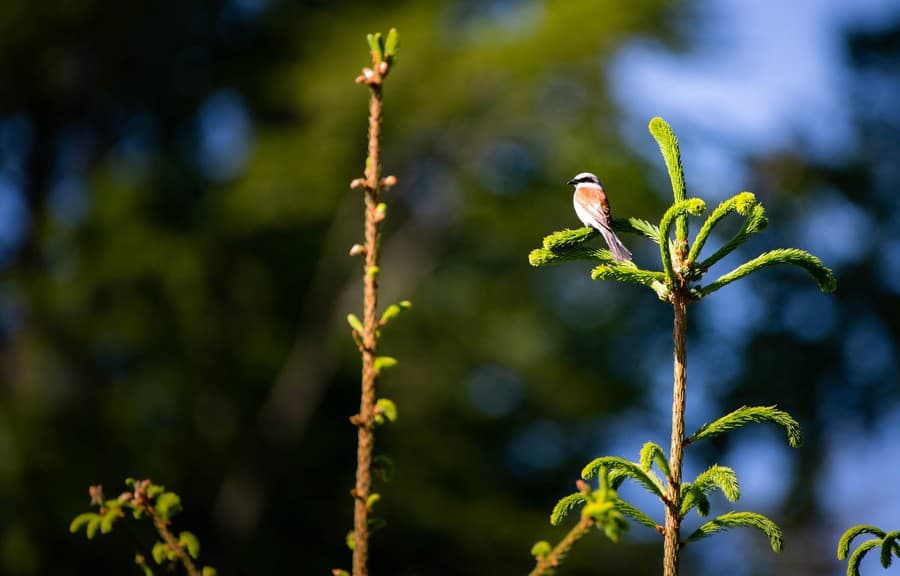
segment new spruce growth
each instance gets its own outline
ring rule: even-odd
[[[837,556],[839,560],[848,560],[846,576],[860,576],[859,567],[862,560],[867,553],[876,548],[880,549],[879,557],[882,567],[886,569],[890,567],[894,556],[900,557],[900,530],[887,533],[877,527],[866,525],[857,525],[847,530],[839,541],[837,549]],[[875,536],[862,544],[848,557],[851,544],[856,537],[863,534],[870,534]]]
[[[755,512],[725,512],[706,522],[685,537],[681,535],[682,522],[693,510],[700,518],[710,515],[710,494],[719,490],[730,503],[738,500],[741,494],[737,476],[731,468],[714,464],[691,481],[682,481],[683,449],[692,443],[717,436],[751,423],[772,423],[784,429],[789,444],[796,448],[801,442],[799,425],[789,414],[772,406],[742,407],[702,426],[690,436],[684,433],[684,415],[686,403],[686,333],[687,307],[726,286],[768,266],[784,264],[800,267],[807,272],[824,292],[836,290],[835,275],[816,257],[799,249],[777,249],[762,254],[707,283],[704,278],[712,266],[767,226],[766,211],[751,192],[742,192],[724,201],[708,215],[691,243],[689,236],[689,218],[703,216],[708,208],[702,199],[687,197],[682,161],[677,138],[666,121],[655,117],[648,125],[661,150],[672,184],[674,201],[656,225],[640,219],[613,219],[614,230],[646,237],[659,246],[661,270],[646,270],[629,261],[616,261],[608,250],[587,245],[598,233],[589,227],[551,233],[528,257],[534,267],[579,260],[593,262],[592,279],[628,282],[651,289],[660,300],[673,304],[674,375],[671,443],[669,453],[653,442],[645,443],[637,461],[611,456],[596,458],[582,470],[583,481],[599,476],[604,495],[603,510],[612,510],[660,533],[664,540],[664,576],[678,575],[680,552],[687,545],[731,528],[746,527],[761,530],[776,553],[783,548],[782,532],[773,521]],[[587,510],[597,510],[597,505],[582,488],[579,492],[561,499],[550,519],[555,526],[565,515],[581,508],[581,520],[555,548],[540,541],[532,551],[538,561],[531,575],[551,574],[570,547],[595,525],[615,541],[624,525],[618,522],[611,533],[609,519],[602,520]],[[626,480],[634,481],[661,501],[664,521],[658,523],[651,515],[616,497],[615,490]],[[730,214],[743,218],[742,226],[731,238],[704,258],[704,249],[713,229]],[[882,550],[896,551],[896,541],[882,545]]]
[[[350,188],[362,190],[365,208],[364,244],[354,244],[348,254],[363,257],[363,319],[351,313],[347,317],[353,339],[362,356],[361,396],[359,412],[349,419],[358,429],[357,467],[355,488],[350,492],[354,500],[354,526],[345,539],[353,554],[352,576],[367,576],[370,532],[384,525],[384,520],[371,515],[381,496],[372,489],[372,474],[388,482],[393,474],[393,463],[385,456],[373,456],[375,427],[396,421],[399,413],[394,402],[386,398],[377,398],[375,381],[382,372],[397,365],[397,359],[389,356],[377,356],[377,349],[382,329],[411,307],[409,300],[391,305],[378,317],[378,288],[381,271],[379,263],[381,226],[387,215],[387,205],[380,201],[381,194],[397,184],[395,176],[382,177],[380,139],[382,120],[382,99],[383,83],[396,61],[399,39],[397,29],[391,29],[385,38],[379,33],[367,35],[372,65],[364,68],[355,81],[369,88],[368,144],[364,175],[351,181]],[[346,570],[334,569],[333,574],[340,575],[347,574]]]
[[[150,519],[159,537],[153,544],[148,554],[140,544],[133,560],[146,576],[157,574],[172,574],[179,564],[189,576],[216,576],[216,570],[208,566],[198,569],[194,562],[199,557],[200,543],[193,533],[186,531],[175,534],[171,529],[171,518],[181,510],[181,498],[174,492],[166,491],[163,486],[152,483],[149,479],[137,480],[129,478],[125,481],[129,489],[123,492],[117,498],[106,499],[100,485],[90,487],[91,505],[96,507],[97,511],[80,514],[70,523],[70,532],[74,533],[84,530],[88,539],[93,539],[97,533],[108,534],[118,525],[126,522],[130,515],[134,520]]]

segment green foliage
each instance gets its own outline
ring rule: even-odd
[[[706,210],[706,204],[702,199],[696,198],[676,201],[664,214],[660,223],[660,248],[661,260],[669,283],[674,285],[676,281],[673,266],[669,242],[663,240],[668,240],[671,226],[677,217],[679,223],[688,215],[700,215]]]
[[[178,535],[178,543],[183,546],[191,557],[195,559],[199,556],[200,544],[196,536],[192,532],[184,531]]]
[[[669,173],[675,204],[686,199],[686,187],[683,172],[683,165],[678,140],[670,126],[666,121],[659,117],[654,117],[649,123],[649,131],[657,142]],[[679,242],[684,242],[687,238],[687,221],[685,216],[681,215],[676,226],[676,237]]]
[[[94,522],[99,526],[101,519],[100,515],[95,513],[82,513],[75,517],[70,524],[70,533],[74,533]],[[92,538],[94,534],[88,533],[88,538]],[[93,531],[96,532],[96,527]]]
[[[611,456],[598,457],[583,468],[581,475],[584,480],[592,479],[603,469],[609,469],[609,477],[614,486],[618,478],[626,477],[631,478],[637,482],[653,495],[663,497],[665,491],[659,478],[651,471],[645,470],[638,464],[619,457]]]
[[[157,497],[155,506],[157,513],[161,516],[163,520],[168,520],[170,519],[181,510],[181,503],[180,498],[177,494],[170,492],[163,492]]]
[[[381,398],[376,401],[375,416],[375,422],[380,425],[385,423],[386,421],[395,422],[398,416],[398,412],[394,402],[385,398]]]
[[[136,553],[134,560],[135,564],[139,567],[145,576],[154,576],[154,573],[151,567],[147,564],[146,560],[142,554]]]
[[[396,28],[391,28],[388,33],[384,46],[384,52],[385,58],[389,64],[393,65],[398,53],[399,45],[399,34]]]
[[[709,257],[692,267],[691,274],[693,279],[699,279],[700,276],[708,271],[711,266],[726,256],[743,243],[748,240],[751,235],[763,231],[767,227],[768,221],[765,214],[765,210],[762,205],[758,204],[751,208],[744,222],[741,227],[730,240],[724,244]],[[699,255],[699,249],[696,254]]]
[[[537,541],[533,546],[531,550],[531,555],[537,558],[543,558],[549,555],[552,551],[552,547],[549,542],[545,541]]]
[[[665,278],[664,273],[640,269],[632,261],[612,261],[597,266],[590,272],[593,280],[612,280],[637,284],[651,288],[659,298],[665,300],[668,294],[668,289],[663,282]]]
[[[799,447],[803,441],[799,424],[786,412],[779,410],[774,406],[766,406],[748,407],[744,406],[712,422],[702,425],[687,441],[693,442],[707,438],[711,438],[750,423],[773,423],[784,428],[790,447]]]
[[[154,561],[158,564],[162,564],[169,559],[169,549],[165,543],[158,541],[154,545],[152,549],[152,554]]]
[[[718,207],[709,215],[697,234],[692,245],[687,259],[689,263],[694,263],[699,256],[713,228],[728,214],[734,212],[744,216],[750,216],[751,211],[758,205],[754,194],[747,192],[742,192],[720,203]],[[754,219],[754,229],[759,226],[759,221]],[[731,251],[729,250],[722,253],[720,258]],[[747,227],[748,218],[741,230]],[[735,238],[741,235],[740,230]],[[716,262],[718,258],[711,261]]]
[[[537,267],[554,264],[558,264],[571,261],[588,260],[613,263],[614,259],[608,249],[583,247],[573,247],[564,249],[551,249],[541,248],[532,250],[529,254],[529,263],[533,266]]]
[[[381,32],[368,35],[366,37],[374,62],[381,62],[384,58],[384,45]]]
[[[393,367],[398,364],[398,360],[395,358],[387,356],[380,356],[375,358],[374,363],[374,369],[376,374],[380,374],[384,369],[388,369]]]
[[[738,527],[748,527],[755,528],[765,533],[769,539],[771,547],[774,552],[781,552],[783,548],[783,536],[780,528],[773,522],[761,514],[750,512],[731,512],[719,516],[712,520],[702,525],[687,538],[685,542],[694,542],[723,531]]]
[[[602,466],[597,473],[599,484],[598,490],[591,490],[586,484],[581,484],[580,488],[587,501],[582,510],[582,518],[590,518],[604,533],[611,541],[618,542],[622,532],[628,529],[628,525],[618,506],[621,501],[616,492],[611,486],[607,468]]]
[[[584,227],[576,229],[566,229],[552,233],[544,238],[542,244],[544,249],[551,250],[576,247],[595,237],[599,234],[596,230],[590,227]]]
[[[894,556],[900,557],[900,531],[894,531],[887,533],[877,527],[869,525],[858,525],[846,530],[839,541],[837,549],[837,559],[846,560],[852,541],[858,536],[864,534],[871,534],[876,537],[861,544],[849,557],[847,569],[847,576],[859,576],[859,567],[862,560],[869,551],[880,546],[880,563],[886,569],[890,567]]]
[[[363,327],[362,323],[358,317],[354,314],[351,313],[347,315],[347,321],[351,329],[361,334],[363,333]]]
[[[681,510],[681,516],[685,515],[692,509],[696,507],[700,516],[707,516],[709,509],[708,495],[716,488],[720,489],[727,499],[732,502],[740,499],[740,490],[737,476],[731,468],[714,465],[696,477],[693,482],[682,484],[681,489],[682,493]]]
[[[580,492],[561,498],[552,511],[550,518],[551,525],[558,526],[574,508],[585,505],[588,501],[588,497]]]
[[[367,34],[366,39],[370,49],[373,58],[373,62],[377,64],[384,61],[391,65],[395,62],[397,56],[399,45],[399,35],[396,28],[391,28],[386,38],[379,32]]]
[[[73,519],[70,525],[70,532],[75,533],[84,528],[88,539],[92,539],[99,530],[103,535],[111,532],[119,518],[125,518],[125,510],[130,510],[134,518],[138,520],[149,516],[160,537],[151,548],[151,555],[156,567],[165,568],[169,573],[175,570],[175,564],[180,563],[191,576],[198,574],[190,560],[198,558],[200,547],[199,541],[193,533],[186,531],[179,532],[177,540],[168,527],[172,517],[181,510],[180,496],[172,492],[167,492],[163,486],[153,483],[149,480],[137,480],[129,477],[124,484],[132,490],[124,492],[114,499],[104,499],[102,487],[93,485],[90,490],[92,505],[99,507],[99,513],[90,512],[80,514]],[[155,573],[154,568],[140,552],[135,557],[135,565],[147,576]],[[201,573],[205,576],[215,575],[215,570],[206,566]]]
[[[648,441],[643,447],[640,454],[640,466],[646,471],[650,471],[654,462],[665,477],[670,476],[669,466],[666,455],[662,448],[656,443]]]
[[[777,249],[765,253],[743,264],[709,284],[697,289],[693,293],[696,298],[702,298],[730,283],[740,279],[760,269],[780,264],[788,264],[804,268],[816,282],[823,292],[833,292],[836,288],[836,280],[832,271],[823,264],[820,259],[802,250],[796,249]]]
[[[890,567],[892,560],[892,553],[900,557],[900,531],[894,531],[889,533],[882,539],[880,559],[883,566],[886,568]]]
[[[102,534],[107,534],[111,532],[115,522],[121,515],[119,507],[115,507],[107,510],[102,516],[100,524],[100,530]]]
[[[846,530],[839,541],[837,551],[837,556],[839,560],[846,560],[848,552],[853,539],[862,534],[873,534],[879,539],[884,538],[886,533],[878,527],[867,525],[857,525]]]
[[[386,308],[380,319],[379,323],[381,326],[385,326],[391,321],[402,313],[410,309],[412,306],[411,301],[405,300],[395,304],[393,304]]]
[[[639,523],[650,528],[655,529],[659,528],[659,524],[646,514],[635,506],[623,500],[619,499],[616,503],[617,509],[623,514],[633,519]]]
[[[612,222],[613,229],[620,232],[628,232],[643,235],[659,245],[661,236],[659,227],[639,218],[631,217],[626,220],[619,218],[613,217]]]

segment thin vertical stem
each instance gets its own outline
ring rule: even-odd
[[[686,387],[686,326],[687,306],[689,297],[685,290],[682,288],[673,292],[674,324],[673,332],[674,348],[674,376],[672,422],[668,487],[668,501],[666,506],[664,540],[664,576],[677,576],[679,568],[679,536],[681,517],[680,513],[681,499],[680,491],[684,442],[684,422]]]
[[[377,302],[380,222],[383,218],[378,209],[378,199],[381,187],[380,138],[382,99],[381,81],[383,76],[376,70],[366,83],[370,89],[368,139],[368,153],[364,187],[365,203],[364,319],[361,348],[362,366],[360,412],[353,420],[358,429],[358,443],[354,514],[353,576],[368,576],[369,528],[369,516],[368,499],[371,493],[372,475],[371,471],[374,442],[374,420],[376,401],[376,378],[375,361],[378,336]]]

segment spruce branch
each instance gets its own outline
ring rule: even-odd
[[[627,219],[614,217],[612,219],[612,227],[614,231],[642,235],[648,238],[659,245],[660,242],[660,232],[658,226],[652,224],[644,220],[633,217]]]
[[[772,521],[761,514],[750,512],[729,512],[703,524],[688,537],[685,543],[694,542],[723,531],[738,527],[746,527],[755,528],[765,533],[769,539],[772,550],[777,553],[783,551],[783,535],[781,529]]]
[[[567,516],[572,510],[587,503],[588,499],[586,495],[580,492],[577,492],[563,498],[557,503],[552,512],[550,518],[551,525],[558,526]]]
[[[686,199],[686,188],[683,170],[683,166],[678,139],[668,123],[660,117],[654,117],[649,123],[649,131],[657,142],[667,167],[672,187],[675,204]],[[680,214],[676,227],[676,238],[679,246],[686,246],[688,233],[687,219],[685,214]]]
[[[645,471],[650,471],[654,462],[658,467],[665,477],[670,476],[669,468],[667,458],[663,449],[658,444],[648,441],[642,448],[640,455],[640,465]]]
[[[845,531],[838,542],[837,557],[840,560],[846,560],[852,541],[858,536],[864,534],[870,534],[875,535],[879,540],[885,536],[885,532],[877,527],[869,525],[857,525]]]
[[[698,299],[704,297],[729,284],[763,268],[781,264],[788,264],[803,268],[811,275],[823,292],[833,292],[836,288],[836,280],[832,271],[823,264],[820,259],[802,250],[792,248],[769,251],[743,264],[709,284],[696,289],[691,293]]]
[[[670,229],[674,220],[681,222],[682,217],[686,217],[688,214],[697,216],[702,214],[705,210],[706,206],[704,200],[697,198],[677,201],[666,211],[662,218],[659,226],[660,232],[660,246],[661,258],[665,273],[670,285],[674,286],[677,282],[670,251],[670,245],[668,241]],[[679,265],[679,274],[683,271]]]
[[[693,266],[695,275],[701,275],[711,268],[717,262],[729,254],[739,246],[749,239],[750,236],[766,229],[768,222],[764,207],[760,204],[755,204],[749,210],[744,222],[741,227],[729,241],[724,244],[709,257],[699,263]],[[699,249],[696,255],[699,256]]]
[[[616,261],[610,252],[605,249],[588,247],[583,244],[598,235],[597,231],[588,227],[574,229],[566,229],[555,232],[545,237],[542,243],[542,248],[534,249],[529,255],[529,262],[532,266],[536,267],[578,260],[589,260],[612,263]]]
[[[868,551],[879,546],[882,542],[873,539],[865,542],[858,547],[849,558],[847,569],[847,576],[860,576],[859,567],[862,560]]]
[[[895,554],[900,558],[900,531],[894,531],[889,533],[882,539],[880,559],[883,567],[885,568],[889,568],[892,562],[892,555]]]
[[[568,248],[578,246],[600,234],[595,229],[588,227],[573,229],[566,229],[554,232],[544,238],[542,244],[543,248],[550,250],[562,248]]]
[[[534,249],[529,254],[529,263],[534,267],[539,267],[573,261],[597,261],[614,263],[615,261],[611,254],[607,249],[586,247],[582,246],[571,246],[573,247],[555,248],[551,249],[543,248]]]
[[[736,474],[731,468],[717,465],[713,465],[699,475],[693,482],[682,484],[682,498],[680,512],[682,516],[688,514],[692,508],[698,507],[698,515],[705,516],[708,512],[708,495],[717,488],[721,490],[724,495],[729,501],[734,502],[740,498],[740,488]]]
[[[661,531],[662,527],[648,515],[635,506],[623,500],[619,499],[616,504],[616,508],[623,514],[633,519],[643,525],[658,531]]]
[[[593,491],[586,482],[580,480],[576,483],[579,492],[562,498],[554,508],[551,518],[551,524],[558,525],[575,507],[582,506],[580,520],[556,546],[551,548],[550,544],[544,541],[536,543],[532,549],[532,553],[536,558],[536,565],[530,574],[532,576],[552,574],[577,540],[581,538],[591,527],[598,526],[612,542],[618,541],[621,532],[628,528],[621,507],[622,503],[611,483],[607,469],[602,466],[598,471],[599,487]],[[643,514],[635,508],[636,514]]]
[[[597,476],[603,468],[609,469],[610,482],[615,483],[616,479],[624,477],[632,478],[652,494],[661,498],[665,498],[662,484],[660,480],[653,472],[644,470],[640,465],[620,457],[610,456],[603,456],[595,459],[585,466],[581,474],[583,480],[589,480]]]
[[[859,576],[859,566],[864,556],[872,549],[880,546],[880,562],[885,569],[890,567],[894,556],[900,557],[900,530],[886,533],[879,528],[869,525],[858,525],[846,530],[838,542],[837,556],[840,561],[846,559],[852,542],[856,537],[862,534],[871,534],[876,537],[865,542],[858,547],[849,558],[847,569],[847,576]]]
[[[686,441],[690,443],[707,438],[711,438],[751,423],[774,423],[784,429],[791,447],[800,447],[802,440],[800,426],[794,418],[786,412],[778,409],[774,406],[762,406],[750,407],[744,406],[729,413],[712,422],[704,424]]]
[[[712,229],[726,216],[730,213],[735,212],[744,216],[750,216],[752,210],[757,204],[754,193],[746,192],[742,192],[720,203],[707,218],[697,235],[691,247],[687,260],[688,264],[694,263],[699,256],[705,244]]]
[[[595,267],[590,273],[593,280],[611,280],[636,284],[648,287],[654,291],[661,300],[666,300],[670,291],[665,284],[665,276],[663,272],[639,269],[632,261],[611,260]]]

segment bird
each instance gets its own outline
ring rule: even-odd
[[[631,261],[632,255],[626,246],[620,241],[611,228],[611,213],[609,203],[603,187],[598,177],[590,172],[582,172],[566,183],[575,186],[573,201],[575,212],[584,225],[595,229],[600,232],[607,244],[614,258],[619,261]]]

